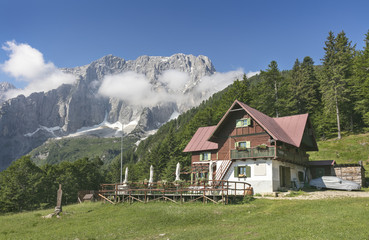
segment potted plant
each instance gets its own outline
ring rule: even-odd
[[[248,149],[245,147],[237,147],[235,148],[239,151],[245,151]]]
[[[256,147],[259,149],[266,149],[269,147],[265,144],[261,144]]]

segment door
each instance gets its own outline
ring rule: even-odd
[[[291,186],[291,172],[290,167],[279,166],[280,185],[280,187],[286,187],[290,188]]]

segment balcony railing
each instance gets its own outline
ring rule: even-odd
[[[232,160],[237,159],[258,158],[269,157],[275,157],[275,147],[268,147],[264,149],[259,148],[255,147],[257,148],[250,148],[239,150],[231,150],[231,158]],[[308,161],[309,157],[305,152],[302,152],[293,150],[281,149],[277,148],[277,150],[276,154],[277,154],[276,158],[281,160],[294,162],[299,163],[304,163]]]
[[[231,159],[241,159],[250,158],[269,157],[274,157],[275,155],[275,151],[274,147],[268,147],[264,149],[258,148],[248,148],[244,150],[231,150]]]
[[[278,158],[288,160],[294,162],[307,162],[310,156],[303,152],[297,152],[293,150],[288,151],[288,150],[281,149],[277,149],[277,156]]]

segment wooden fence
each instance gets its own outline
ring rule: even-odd
[[[146,203],[152,201],[164,200],[177,203],[192,202],[201,200],[205,203],[208,202],[228,204],[230,198],[236,199],[248,195],[252,195],[253,191],[251,185],[244,182],[240,182],[220,180],[215,180],[210,182],[206,181],[198,182],[194,184],[189,182],[180,182],[176,183],[158,182],[151,183],[143,182],[138,182],[126,184],[122,184],[118,183],[114,184],[102,184],[98,195],[105,201],[109,201],[110,203],[123,202],[127,202],[131,203],[135,201]]]

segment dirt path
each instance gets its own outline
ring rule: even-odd
[[[360,197],[364,197],[369,198],[369,192],[353,191],[341,191],[327,190],[325,191],[318,191],[306,192],[303,194],[293,197],[289,197],[288,194],[290,193],[280,193],[278,197],[271,197],[267,196],[261,197],[254,197],[256,198],[277,199],[281,199],[292,200],[296,199],[297,200],[310,200],[321,199],[334,198],[355,197],[355,198]]]

